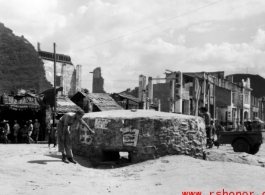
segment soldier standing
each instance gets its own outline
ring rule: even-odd
[[[10,127],[7,120],[5,120],[3,121],[4,125],[4,134],[5,144],[10,143],[9,138],[8,140],[8,136],[10,133]]]
[[[73,158],[72,148],[71,141],[71,137],[70,132],[69,130],[71,125],[76,122],[80,122],[81,123],[88,129],[93,133],[94,133],[86,123],[82,120],[82,116],[84,115],[84,111],[80,110],[79,110],[75,113],[68,113],[61,117],[58,123],[57,124],[58,142],[59,152],[63,153],[62,154],[62,161],[66,163],[69,161],[75,164],[76,164],[76,162]]]
[[[17,120],[14,120],[14,124],[13,128],[14,132],[13,133],[14,137],[14,141],[16,144],[18,139],[17,138],[19,133],[20,127],[20,126],[17,122]]]
[[[33,131],[33,127],[32,120],[29,120],[28,129],[28,144],[33,143],[34,143],[33,139],[31,137]]]
[[[40,126],[40,122],[39,124],[38,119],[35,119],[35,122],[33,126],[33,132],[32,136],[35,142],[36,143],[37,143],[39,134]]]

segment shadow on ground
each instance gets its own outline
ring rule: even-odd
[[[49,162],[62,162],[59,160],[35,160],[33,161],[28,161],[28,163],[32,163],[41,164],[47,164]]]
[[[75,155],[74,158],[75,161],[80,165],[87,168],[104,169],[109,169],[118,168],[126,166],[133,164],[132,163],[128,163],[128,161],[124,160],[124,158],[119,159],[121,160],[115,161],[105,161],[101,162],[84,157]],[[58,152],[52,152],[50,151],[46,153],[43,155],[48,156],[54,158],[61,159],[59,160],[55,160],[50,162],[59,162],[59,161],[63,163],[61,160],[62,157],[60,153]],[[40,164],[42,164],[41,162]]]
[[[75,154],[74,159],[78,164],[87,168],[95,168],[95,166],[92,162],[91,163],[89,159],[84,157],[78,156],[77,157]],[[55,161],[63,163],[61,159],[62,159],[62,157],[61,153],[57,152],[54,152],[50,151],[43,154],[46,156],[48,156],[54,158],[59,159],[61,160],[53,160],[55,163]]]
[[[118,168],[126,166],[132,165],[133,163],[128,162],[128,158],[125,158],[124,154],[120,154],[120,159],[113,161],[115,160],[108,160],[100,161],[96,159],[91,159],[86,157],[75,155],[74,156],[74,160],[80,165],[86,168],[103,169],[109,169]],[[28,161],[28,163],[34,163],[39,164],[46,165],[49,163],[65,163],[63,162],[62,161],[62,157],[61,153],[55,150],[51,150],[52,149],[48,148],[50,150],[46,150],[43,154],[45,157],[46,155],[45,161],[44,159]],[[48,158],[47,157],[51,157],[50,159]]]

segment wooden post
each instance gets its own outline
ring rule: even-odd
[[[139,103],[142,103],[143,101],[143,75],[139,75],[139,82],[138,95]],[[144,108],[138,107],[141,109],[142,109]]]
[[[142,79],[142,92],[143,90],[142,95],[143,105],[143,109],[146,110],[147,99],[146,88],[146,76],[143,76]]]
[[[213,119],[217,119],[216,114],[216,96],[215,91],[216,93],[216,87],[215,82],[216,84],[215,79],[217,78],[214,78],[213,91]]]
[[[170,96],[171,94],[170,103],[170,112],[175,112],[175,107],[174,103],[175,97],[175,81],[174,80],[170,80],[170,87],[171,91]]]
[[[152,77],[148,77],[148,95],[151,105],[153,102],[153,88],[152,81]]]
[[[182,100],[183,87],[182,83],[183,83],[182,81],[183,77],[182,79],[182,74],[183,73],[179,72],[174,73],[176,74],[176,79],[178,76],[178,82],[177,84],[174,80],[174,88],[178,88],[177,91],[178,89],[179,100],[176,100],[174,97],[174,112],[181,113],[182,113],[182,107],[183,101],[182,103],[183,98]],[[174,90],[174,94],[176,93]]]
[[[126,106],[125,107],[127,111],[129,108],[129,99],[126,99]]]
[[[55,126],[55,122],[56,110],[56,105],[57,107],[56,103],[57,105],[56,98],[56,43],[54,43],[54,106],[53,121],[53,127]]]
[[[138,91],[139,89],[138,95],[139,101],[142,102],[143,100],[143,75],[140,75],[139,78],[139,87]]]
[[[244,84],[243,82],[242,91],[242,121],[246,120],[244,118],[244,107],[245,95]]]
[[[203,79],[202,86],[203,100],[203,107],[205,107],[205,101],[206,97],[205,99],[206,93],[206,84],[205,73],[203,73]]]

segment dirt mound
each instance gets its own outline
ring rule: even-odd
[[[244,164],[246,164],[258,166],[265,167],[265,158],[245,153],[240,153],[230,152],[219,150],[211,150],[206,152],[206,159],[209,161],[229,162],[234,162]]]

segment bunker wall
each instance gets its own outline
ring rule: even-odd
[[[181,154],[188,155],[193,157],[202,159],[206,143],[205,125],[203,119],[199,117],[189,118],[187,118],[108,118],[84,118],[85,122],[95,131],[94,135],[89,132],[84,125],[79,125],[77,124],[72,127],[72,145],[74,154],[85,156],[91,158],[100,158],[102,154],[102,151],[128,151],[135,162],[157,158],[164,155]]]

